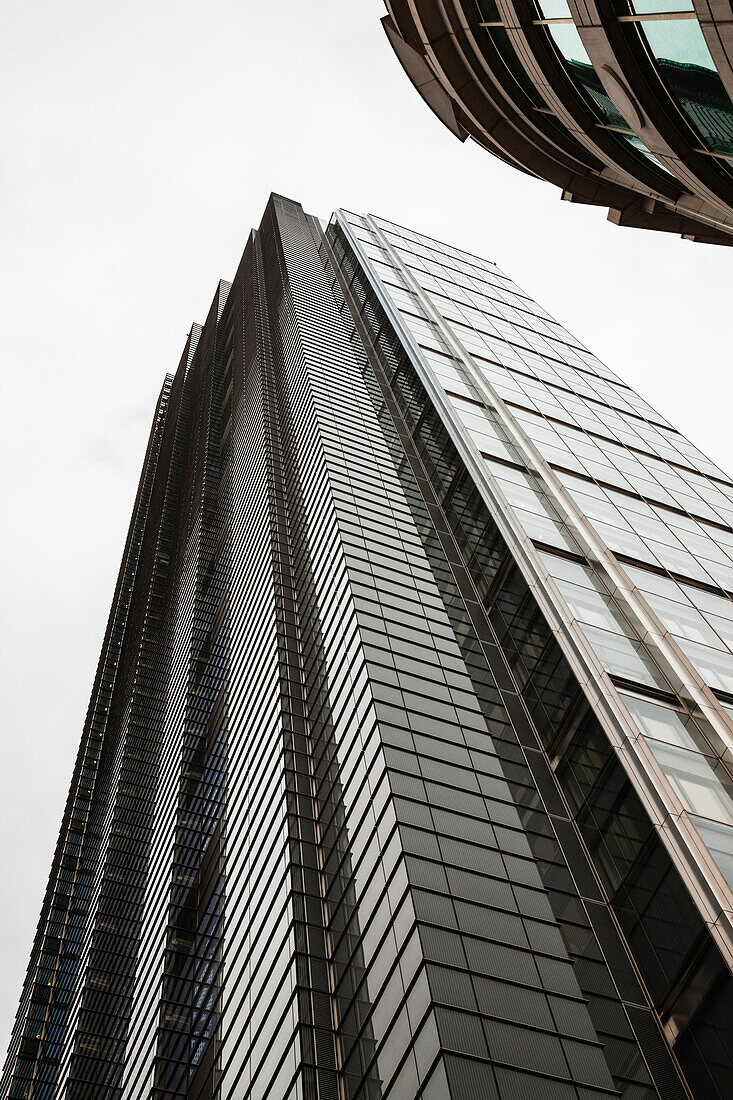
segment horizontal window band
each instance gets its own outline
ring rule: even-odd
[[[670,578],[678,583],[721,597],[726,597],[733,601],[733,592],[727,590],[713,584],[698,580],[653,564],[636,559],[629,555],[611,551],[616,560],[623,564],[663,577]]]

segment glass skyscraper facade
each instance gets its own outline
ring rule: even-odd
[[[231,283],[220,283],[205,323],[192,328],[177,371],[166,378],[155,415],[93,692],[3,1079],[2,1096],[174,1100],[610,1100],[727,1100],[733,1093],[733,755],[733,483],[493,264],[380,219],[337,211],[327,225],[274,195]]]

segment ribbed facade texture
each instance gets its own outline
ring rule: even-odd
[[[733,0],[386,0],[385,31],[404,69],[426,102],[461,141],[470,137],[508,163],[561,188],[564,200],[608,207],[610,220],[620,225],[657,229],[707,243],[733,244]]]
[[[1,1096],[29,1100],[612,1100],[728,1100],[733,1094],[733,798],[733,483],[492,264],[372,216],[335,212],[328,226],[274,195],[231,283],[220,283],[204,326],[193,326],[176,374],[166,379],[155,416],[91,702],[3,1078]]]

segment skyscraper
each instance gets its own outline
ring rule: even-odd
[[[733,244],[733,23],[730,0],[710,4],[695,0],[509,0],[386,0],[385,31],[404,69],[429,106],[461,141],[470,137],[508,163],[561,188],[563,199],[609,208],[609,219],[617,224],[673,232],[698,241]]]
[[[204,326],[193,326],[175,376],[167,376],[155,414],[100,661],[3,1079],[3,1097],[372,1100],[526,1100],[723,1100],[733,1094],[733,897],[731,768],[733,684],[733,483],[492,264],[375,217],[336,212],[327,227],[290,200],[273,195],[231,285],[220,282]]]

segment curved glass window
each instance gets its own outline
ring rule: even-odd
[[[630,0],[631,7],[634,12],[638,14],[653,14],[686,12],[694,12],[693,0]]]
[[[641,139],[636,135],[632,133],[627,133],[623,135],[630,144],[639,152],[645,156],[664,172],[669,172],[664,166],[650,151]]]
[[[571,75],[600,114],[606,125],[656,165],[662,171],[667,171],[648,149],[644,143],[631,129],[606,92],[601,81],[596,72],[586,51],[576,26],[572,23],[549,23],[547,29],[564,59]],[[566,0],[543,0],[542,10],[559,10]]]
[[[547,19],[565,18],[572,19],[572,17],[567,0],[537,0],[538,6],[543,17]]]
[[[548,30],[565,61],[576,82],[580,85],[609,125],[628,130],[628,125],[618,111],[605,91],[601,82],[595,71],[575,25],[563,23],[548,25]]]
[[[676,18],[644,19],[640,24],[656,62],[659,73],[673,96],[699,132],[706,147],[711,151],[733,156],[733,106],[708,50],[701,27],[696,19]],[[679,0],[675,0],[675,10],[680,10]],[[654,7],[659,10],[659,0],[654,0]]]

